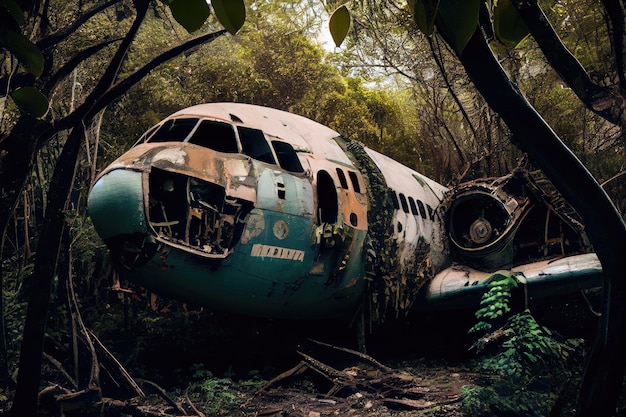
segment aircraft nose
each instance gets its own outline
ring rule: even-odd
[[[105,174],[95,183],[88,197],[88,212],[96,230],[103,240],[119,235],[137,233],[148,234],[144,209],[142,182],[142,172],[117,169]]]

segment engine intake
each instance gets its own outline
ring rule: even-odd
[[[480,182],[476,181],[458,188],[456,192],[447,198],[448,204],[446,219],[446,225],[451,244],[451,249],[465,259],[470,261],[474,260],[482,266],[488,266],[505,265],[512,261],[514,249],[512,244],[517,230],[525,214],[530,200],[523,195],[514,195],[504,190],[507,181]]]

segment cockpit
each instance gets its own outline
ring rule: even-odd
[[[169,119],[149,130],[139,139],[138,143],[177,142],[184,142],[204,147],[221,153],[242,154],[258,161],[279,166],[284,170],[295,173],[301,173],[305,171],[292,145],[277,138],[268,138],[262,130],[239,125],[217,120],[194,117],[180,117]]]

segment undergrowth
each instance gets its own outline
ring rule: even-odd
[[[228,415],[235,410],[244,406],[245,400],[244,393],[258,389],[265,381],[261,380],[259,371],[250,371],[246,378],[240,379],[234,379],[227,375],[220,377],[216,377],[209,371],[205,369],[202,365],[198,364],[191,378],[191,381],[187,391],[190,398],[195,404],[205,415],[214,416],[219,416]]]
[[[521,286],[515,276],[506,272],[498,272],[488,279],[488,291],[483,295],[480,309],[474,314],[479,322],[469,330],[478,336],[471,348],[478,354],[477,367],[490,377],[481,382],[480,386],[464,387],[463,408],[470,416],[499,416],[510,415],[535,417],[546,416],[573,416],[571,388],[577,385],[574,381],[580,376],[582,357],[582,340],[566,340],[538,323],[528,308],[516,314],[511,309],[512,293]]]

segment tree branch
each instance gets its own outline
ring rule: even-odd
[[[123,80],[112,86],[99,97],[94,97],[90,94],[89,98],[72,113],[54,123],[55,124],[42,133],[37,140],[37,149],[43,146],[55,135],[61,131],[69,129],[79,120],[90,117],[96,114],[113,101],[121,96],[137,83],[151,71],[159,65],[187,51],[204,43],[210,42],[225,34],[227,30],[221,30],[213,33],[200,35],[181,44],[165,51],[143,66],[136,70]]]
[[[529,1],[525,0],[510,0],[516,8],[530,32],[550,64],[578,97],[590,110],[607,120],[615,124],[619,124],[620,117],[613,105],[614,101],[610,99],[610,93],[593,82],[585,69],[575,57],[565,46],[552,26],[536,0]]]
[[[60,80],[67,76],[82,62],[100,51],[111,44],[119,41],[123,38],[117,38],[105,41],[89,47],[80,51],[53,74],[45,84],[42,89],[42,92],[47,95],[56,85]]]
[[[603,268],[603,296],[602,315],[594,347],[588,361],[580,391],[580,396],[577,409],[579,417],[613,415],[622,384],[626,359],[626,282],[623,278],[622,250],[626,237],[626,225],[611,200],[584,166],[529,103],[510,80],[491,51],[480,30],[476,31],[459,57],[468,74],[491,108],[500,115],[517,139],[520,146],[542,170],[566,200],[570,202],[582,218],[591,242]]]
[[[615,61],[617,73],[622,94],[626,93],[626,76],[624,73],[624,56],[623,52],[624,44],[624,8],[623,3],[619,0],[602,0],[609,23],[609,33]]]
[[[136,70],[123,80],[114,85],[99,98],[93,106],[88,115],[95,115],[114,100],[127,91],[138,82],[145,77],[148,73],[161,64],[181,54],[182,53],[207,42],[211,42],[227,32],[225,29],[215,32],[198,36],[182,44],[168,50],[158,56],[142,67]]]
[[[115,4],[120,2],[120,0],[107,0],[96,4],[92,7],[81,14],[70,25],[65,27],[59,31],[43,38],[36,43],[36,46],[41,50],[45,50],[52,46],[57,44],[70,36],[81,26],[92,17],[98,13]]]

